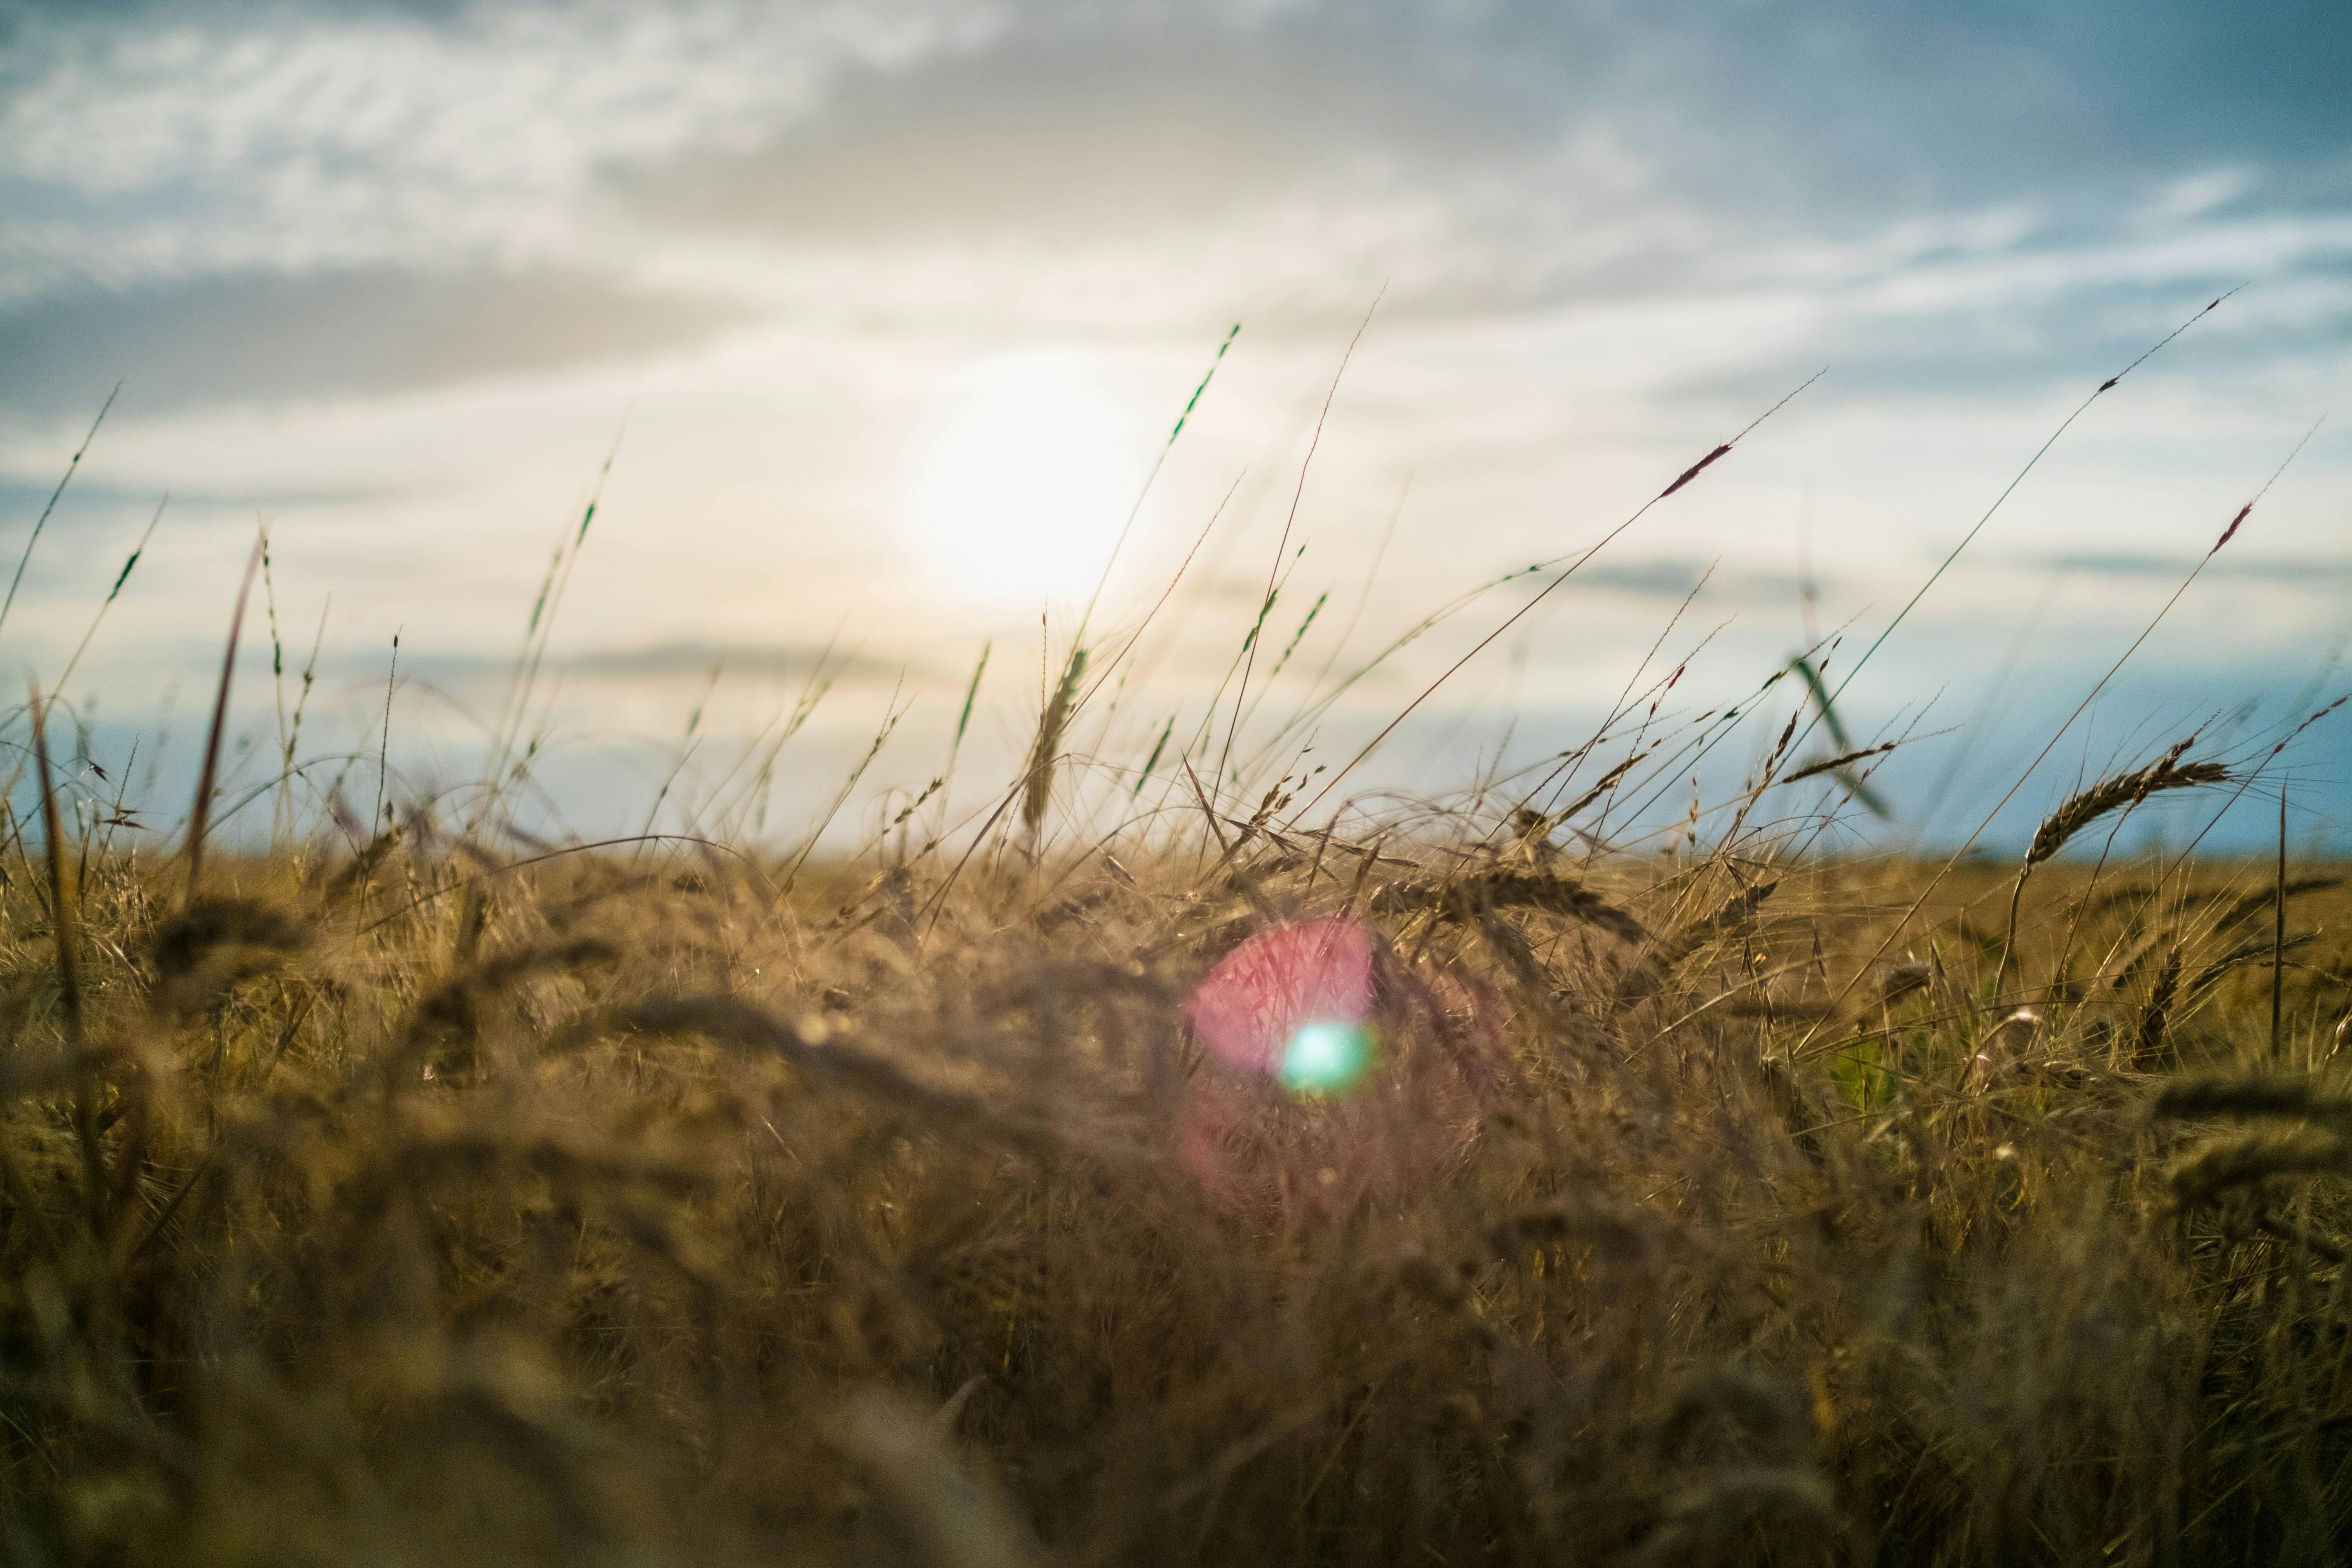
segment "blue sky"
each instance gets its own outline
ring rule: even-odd
[[[1592,541],[1686,464],[1819,369],[1830,374],[1456,676],[1364,777],[1430,789],[1580,739],[1706,577],[1659,658],[1711,637],[1678,695],[1697,710],[1752,685],[1806,635],[1797,585],[1810,562],[1819,628],[1875,634],[2084,394],[2226,289],[2235,296],[2085,414],[1853,689],[1859,727],[1916,723],[1923,738],[1887,776],[1921,805],[1954,770],[1996,775],[2004,739],[2063,719],[2315,419],[2345,405],[2352,313],[2352,12],[2340,5],[1232,4],[0,4],[0,526],[21,539],[110,386],[123,386],[0,633],[53,675],[163,491],[166,521],[80,675],[121,740],[209,659],[257,517],[269,519],[280,620],[313,627],[329,596],[322,709],[357,726],[397,627],[414,673],[411,774],[459,774],[552,545],[626,427],[550,658],[571,672],[547,719],[580,763],[582,819],[665,771],[709,665],[731,649],[706,723],[714,739],[754,733],[827,642],[856,655],[806,739],[811,800],[900,695],[893,779],[929,770],[981,645],[1002,649],[976,754],[1003,762],[1034,705],[1040,611],[1067,626],[1168,425],[1234,321],[1244,330],[1139,519],[1103,613],[1129,625],[1228,494],[1129,712],[1143,732],[1215,688],[1298,495],[1283,617],[1331,592],[1286,680],[1350,661],[1464,588]],[[2252,737],[2326,674],[2347,626],[2352,433],[2328,423],[2019,803],[2258,698]],[[1512,607],[1506,592],[1422,639],[1328,710],[1319,754],[1350,750]],[[2315,829],[2345,804],[2324,728],[2294,759]],[[1297,477],[1341,351],[1378,296],[1302,489]]]

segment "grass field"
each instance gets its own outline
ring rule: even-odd
[[[387,801],[363,821],[296,761],[310,680],[275,650],[282,761],[268,851],[210,842],[234,635],[188,821],[142,839],[85,757],[58,774],[36,692],[0,861],[0,1556],[21,1564],[886,1563],[2326,1563],[2352,1547],[2352,894],[2337,867],[2273,858],[2128,848],[2145,802],[2275,803],[2274,761],[2338,702],[2232,750],[2191,735],[2064,793],[2019,856],[1838,850],[1892,740],[1854,747],[1813,648],[1729,710],[1660,715],[1683,667],[1645,662],[1607,724],[1539,769],[1431,803],[1352,797],[1296,748],[1355,674],[1293,678],[1294,719],[1247,729],[1324,603],[1272,654],[1276,577],[1194,735],[1121,750],[1108,719],[1153,614],[1072,645],[1039,693],[1028,760],[995,795],[947,811],[950,765],[851,854],[734,833],[754,794],[696,808],[707,832],[597,845],[537,843],[503,814],[534,753],[520,730],[584,520],[543,584],[480,795]],[[1668,822],[1654,807],[1746,721],[1752,761],[1737,794]]]
[[[1239,816],[1103,855],[1024,854],[1017,834],[955,868],[942,854],[804,869],[692,846],[514,863],[416,812],[393,832],[190,868],[18,833],[0,912],[5,1204],[0,1233],[0,1547],[24,1563],[2238,1563],[2336,1561],[2352,1493],[2343,1063],[2347,895],[2330,867],[2053,858],[2026,881],[2007,963],[2014,865],[1797,857],[1790,834],[1640,857],[1590,857],[1549,816],[1328,842]],[[1383,1061],[1354,1095],[1304,1099],[1219,1074],[1184,1022],[1189,989],[1237,941],[1303,917],[1353,914],[1375,931]]]

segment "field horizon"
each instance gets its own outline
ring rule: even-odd
[[[1721,700],[1684,680],[1716,634],[1669,617],[1581,741],[1527,756],[1407,721],[1635,521],[1708,480],[1782,398],[1581,547],[1442,600],[1372,652],[1344,658],[1363,603],[1288,602],[1288,529],[1200,701],[1152,705],[1183,566],[1153,592],[1044,620],[1017,745],[978,743],[984,642],[936,763],[896,784],[902,690],[845,761],[793,749],[856,651],[764,670],[796,692],[746,738],[703,728],[719,664],[617,832],[566,826],[553,637],[597,504],[565,527],[510,662],[488,666],[458,784],[394,764],[404,713],[396,648],[356,735],[305,747],[321,660],[285,629],[267,528],[253,543],[177,820],[171,777],[93,742],[88,709],[34,689],[11,712],[0,916],[0,1550],[26,1564],[850,1563],[987,1568],[1169,1563],[2321,1563],[2352,1543],[2351,867],[2326,829],[2331,662],[2303,698],[2104,729],[2114,681],[2254,514],[2258,490],[2063,718],[2036,731],[1989,698],[1929,773],[1901,773],[1934,704],[1863,728],[1848,690],[1977,531],[1872,636],[1820,630]],[[1461,777],[1433,795],[1360,773],[1384,747]],[[1460,621],[1440,672],[1371,680],[1431,628]],[[1351,690],[1394,700],[1378,726],[1328,722]],[[100,636],[135,551],[81,637]]]
[[[2352,1561],[2352,5],[1812,0],[0,0],[0,1568],[2322,1568]]]
[[[1840,814],[1883,810],[1871,774],[1890,743],[1849,738],[1810,654],[1764,682],[1766,742],[1738,793],[1621,844],[1606,824],[1653,752],[1713,731],[1656,723],[1654,690],[1542,773],[1327,816],[1333,763],[1201,770],[1232,734],[1115,767],[1082,745],[1087,700],[1132,637],[1095,663],[1076,644],[1041,702],[1025,766],[950,816],[950,768],[843,855],[667,831],[598,845],[539,842],[499,814],[528,791],[531,747],[475,795],[297,805],[283,770],[268,853],[208,843],[223,721],[180,845],[143,849],[88,772],[55,773],[37,695],[1,899],[0,1513],[10,1560],[50,1563],[2324,1563],[2346,1542],[2352,1137],[2347,863],[2279,840],[2262,858],[2133,847],[2118,835],[2150,803],[2269,803],[2290,737],[2219,760],[2184,735],[2056,801],[2022,854],[1855,853],[1832,832]],[[1089,836],[1061,800],[1159,779],[1173,802]]]

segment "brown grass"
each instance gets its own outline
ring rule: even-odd
[[[220,866],[205,899],[167,919],[153,863],[95,856],[79,897],[89,1047],[78,1053],[40,884],[13,879],[0,909],[7,1029],[0,1464],[11,1556],[47,1562],[1911,1562],[2320,1560],[2346,1519],[2339,1074],[2330,1034],[2347,1000],[2340,937],[2289,977],[2287,1059],[2267,1058],[2267,976],[2237,970],[2182,990],[2244,897],[2224,867],[2193,868],[2164,900],[2119,901],[2056,864],[2028,931],[2083,921],[2084,973],[2027,973],[2034,1021],[1990,1031],[1996,946],[1966,934],[2000,872],[1964,873],[1909,941],[1940,977],[1890,976],[1793,1063],[1787,1057],[1921,872],[1904,863],[1746,865],[1720,857],[1569,878],[1424,841],[1317,861],[1257,837],[1197,882],[1180,847],[1093,864],[975,865],[917,931],[930,870],[813,878],[782,903],[757,861],[561,859],[516,871],[415,830],[352,857],[316,849]],[[1177,1130],[1199,1063],[1178,1007],[1192,977],[1249,929],[1354,900],[1396,943],[1386,961],[1433,999],[1396,1026],[1406,1062],[1473,1017],[1498,1023],[1507,1062],[1418,1181],[1227,1211],[1187,1174]],[[2187,955],[2118,985],[2086,984],[2146,929]]]
[[[778,754],[831,682],[824,666],[696,837],[549,846],[497,816],[531,759],[523,714],[593,502],[541,584],[479,795],[455,822],[417,801],[302,840],[289,795],[268,855],[202,857],[228,678],[180,860],[65,828],[33,699],[40,864],[15,805],[0,893],[0,1562],[47,1564],[1491,1564],[2336,1563],[2352,1542],[2352,1066],[2340,1057],[2352,984],[2343,879],[2188,858],[2070,862],[2069,844],[2155,793],[2257,777],[2170,752],[2059,805],[2017,864],[1825,856],[1820,816],[1748,826],[1770,792],[1888,751],[1849,746],[1811,659],[1795,660],[1841,754],[1775,779],[1805,708],[1723,809],[1693,805],[1664,854],[1618,841],[1772,689],[1674,733],[1645,666],[1601,733],[1527,778],[1487,779],[1463,797],[1306,820],[1348,773],[1279,752],[1370,668],[1480,596],[1464,595],[1237,752],[1234,737],[1289,662],[1250,689],[1272,575],[1219,751],[1213,711],[1163,769],[1173,717],[1139,773],[1101,762],[1135,633],[1068,650],[1015,778],[958,830],[944,773],[846,859],[753,845]],[[1291,1095],[1208,1061],[1184,1008],[1202,975],[1255,932],[1308,918],[1366,923],[1377,1068],[1354,1094]],[[1106,799],[1129,826],[1083,847],[1054,828],[1100,821]],[[1506,627],[1591,554],[1563,557]],[[894,704],[837,812],[904,710]]]

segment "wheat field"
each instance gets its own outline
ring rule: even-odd
[[[1465,594],[1355,670],[1292,677],[1293,718],[1262,710],[1324,601],[1274,655],[1275,578],[1192,737],[1116,731],[1108,717],[1156,614],[1070,634],[1011,779],[896,794],[861,847],[778,847],[707,797],[672,831],[587,842],[536,839],[514,816],[540,749],[522,729],[586,519],[547,570],[480,790],[454,799],[390,788],[391,689],[367,816],[297,760],[317,657],[289,679],[263,536],[231,623],[262,583],[284,769],[231,805],[219,766],[240,632],[232,630],[187,816],[149,832],[79,745],[69,766],[50,736],[68,707],[31,692],[0,840],[0,1557],[25,1564],[1046,1564],[2336,1563],[2352,1539],[2352,950],[2344,869],[2290,854],[2279,759],[2348,698],[2230,747],[2193,730],[2060,794],[2022,850],[1858,849],[1844,820],[1890,810],[1872,779],[1905,735],[1857,746],[1837,708],[1822,646],[1794,656],[1729,710],[1661,710],[1685,666],[1647,660],[1606,723],[1541,765],[1429,800],[1347,792],[1299,727],[1419,633],[1483,603]],[[1752,752],[1739,788],[1675,820],[1656,805],[1735,731]],[[2280,807],[2274,856],[2198,852],[2238,803]],[[2130,830],[2151,797],[2192,803],[2207,827],[2177,849]],[[1566,581],[1599,545],[1524,573],[1552,573],[1462,663]],[[211,830],[268,796],[267,840]],[[1684,471],[1622,528],[1732,452],[1737,436]],[[894,713],[833,802],[838,813],[888,737]],[[770,781],[782,741],[738,765]]]
[[[5,1207],[0,1221],[0,1547],[20,1563],[2279,1563],[2336,1561],[2347,1521],[2347,1283],[2345,891],[2329,867],[2055,852],[2187,770],[2177,750],[2062,805],[2024,865],[1809,850],[1804,819],[1634,858],[1591,849],[1563,816],[1423,813],[1374,838],[1284,830],[1274,809],[1209,815],[1106,854],[1008,827],[961,862],[939,848],[801,866],[710,844],[518,857],[419,805],[372,837],[328,831],[204,863],[18,823],[0,910]],[[1366,932],[1383,1058],[1353,1094],[1303,1097],[1221,1072],[1187,1019],[1192,988],[1236,943],[1318,920]],[[2233,788],[2218,764],[2179,787]]]

